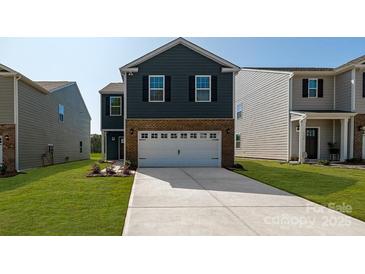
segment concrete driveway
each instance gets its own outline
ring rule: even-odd
[[[365,223],[340,213],[248,178],[221,168],[141,168],[137,170],[124,228],[123,235],[365,235]]]

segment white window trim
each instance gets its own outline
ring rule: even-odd
[[[241,149],[241,135],[240,133],[236,133],[235,136],[235,149]],[[237,142],[239,142],[240,144],[239,148],[238,146],[237,148]],[[239,141],[237,141],[237,134],[239,137]]]
[[[122,96],[110,96],[109,101],[109,110],[110,116],[122,116]],[[112,98],[118,98],[120,99],[119,114],[112,114]]]
[[[160,102],[165,102],[165,75],[149,75],[148,82],[148,101],[153,103],[155,102],[159,103]],[[162,87],[163,95],[163,100],[155,100],[151,101],[151,95],[150,97],[151,93],[150,80],[151,77],[163,77],[163,89]],[[151,89],[154,90],[161,90],[160,88],[156,89],[156,88]]]
[[[198,103],[204,102],[202,103],[207,102],[211,102],[211,75],[195,75],[195,102],[200,102]],[[197,86],[197,78],[199,77],[208,77],[209,79],[209,100],[202,100],[198,101],[197,98],[198,89]],[[205,88],[199,88],[199,90],[208,90]]]
[[[308,97],[306,98],[318,98],[318,78],[309,78],[308,81],[308,91],[307,89],[308,93]],[[315,97],[311,97],[310,94],[310,88],[311,90],[309,83],[311,80],[315,80],[317,84],[316,85],[316,95]]]

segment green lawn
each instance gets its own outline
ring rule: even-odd
[[[133,177],[123,178],[119,177],[109,178],[87,178],[85,177],[92,164],[101,156],[94,154],[91,160],[80,161],[29,170],[24,174],[9,178],[0,178],[0,235],[121,235],[133,180]]]
[[[334,167],[318,166],[304,164],[302,165],[292,165],[280,163],[276,161],[262,160],[250,160],[237,158],[236,162],[242,164],[245,170],[236,170],[236,172],[247,176],[267,184],[308,199],[322,205],[327,206],[331,203],[335,203],[336,205],[340,205],[344,203],[352,207],[352,211],[349,215],[365,221],[365,170],[350,169]]]

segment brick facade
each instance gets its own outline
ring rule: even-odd
[[[365,114],[357,114],[354,118],[354,158],[362,158],[362,138],[363,132],[359,130],[359,127],[361,127],[365,126]]]
[[[7,171],[10,172],[14,172],[15,170],[15,125],[13,124],[0,124],[0,134],[3,138],[3,161],[7,167]]]
[[[125,136],[126,146],[126,159],[131,161],[134,165],[138,166],[138,131],[160,130],[164,131],[193,131],[204,130],[221,131],[222,137],[222,167],[231,167],[234,163],[234,120],[232,119],[179,119],[166,119],[140,120],[128,119],[126,122],[126,132]],[[133,128],[133,134],[130,133]]]

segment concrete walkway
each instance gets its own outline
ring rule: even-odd
[[[124,228],[123,235],[365,235],[365,223],[340,213],[248,178],[221,168],[141,168],[137,170]]]

